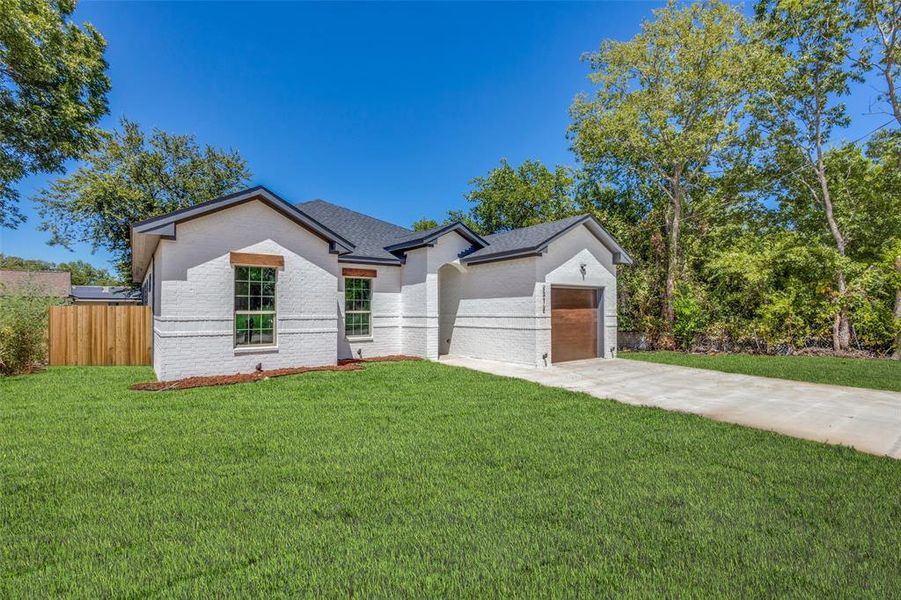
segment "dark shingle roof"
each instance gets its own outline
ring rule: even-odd
[[[551,222],[480,237],[461,223],[446,224],[424,231],[414,231],[320,200],[314,200],[296,205],[301,211],[346,239],[356,246],[351,254],[342,254],[340,260],[348,262],[354,261],[399,264],[403,261],[402,255],[403,251],[430,243],[445,233],[455,231],[473,244],[473,250],[462,261],[468,264],[537,254],[545,250],[549,243],[570,229],[583,223],[610,248],[614,255],[614,262],[628,264],[632,261],[598,221],[589,215],[578,215]]]
[[[489,245],[466,256],[466,263],[490,256],[510,254],[531,251],[536,251],[547,242],[576,224],[589,218],[585,215],[579,215],[559,220],[484,236]]]
[[[342,260],[352,260],[356,258],[400,265],[401,259],[384,249],[395,240],[407,237],[416,232],[321,200],[314,200],[295,205],[303,212],[356,245],[352,253],[342,255]]]
[[[133,302],[141,300],[141,290],[132,288],[124,287],[90,286],[72,286],[71,296],[77,300],[112,301],[129,301]]]

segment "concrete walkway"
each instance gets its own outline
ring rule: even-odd
[[[726,373],[709,370],[620,359],[595,359],[563,363],[544,369],[446,355],[440,359],[442,363],[536,382],[544,385],[584,392],[600,398],[608,398],[635,405],[656,406],[664,409],[698,414],[712,419],[773,431],[800,438],[850,446],[862,451],[901,459],[901,393],[802,382]]]

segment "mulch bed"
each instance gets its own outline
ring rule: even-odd
[[[421,357],[409,355],[388,355],[384,356],[361,359],[357,359],[353,358],[349,359],[338,359],[338,365],[355,364],[370,362],[387,362],[410,361],[415,361],[422,360]]]
[[[281,376],[323,371],[353,371],[363,369],[362,364],[369,362],[393,362],[398,361],[421,360],[418,356],[390,355],[363,359],[341,359],[336,365],[274,369],[240,374],[213,376],[201,376],[169,381],[136,383],[128,387],[132,390],[143,391],[162,391],[188,389],[192,388],[227,385],[252,382]]]

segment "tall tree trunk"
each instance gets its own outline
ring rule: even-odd
[[[847,309],[844,305],[847,286],[844,271],[840,267],[836,273],[836,280],[840,306],[833,325],[833,348],[836,352],[848,350],[850,345],[850,322]],[[830,231],[834,239],[836,248],[840,256],[844,257],[846,252],[845,242],[834,216],[833,206],[826,176],[824,163],[822,157],[818,157],[816,173],[820,185],[823,204],[826,217]]]
[[[664,295],[663,316],[665,329],[663,338],[660,345],[669,348],[676,346],[673,335],[675,317],[674,312],[674,298],[676,279],[679,267],[679,243],[681,228],[681,218],[683,194],[681,183],[681,170],[677,169],[671,181],[671,220],[669,225],[668,254],[667,270]]]
[[[901,288],[897,288],[896,293],[894,309],[895,326],[898,327],[901,322]],[[901,360],[901,329],[900,327],[895,340],[895,349],[892,358],[896,360]],[[901,256],[897,256],[895,259],[895,268],[898,273],[901,274]]]

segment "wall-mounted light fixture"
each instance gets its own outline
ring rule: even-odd
[[[581,263],[579,269],[583,279],[586,277],[587,271],[587,264],[585,263]]]

